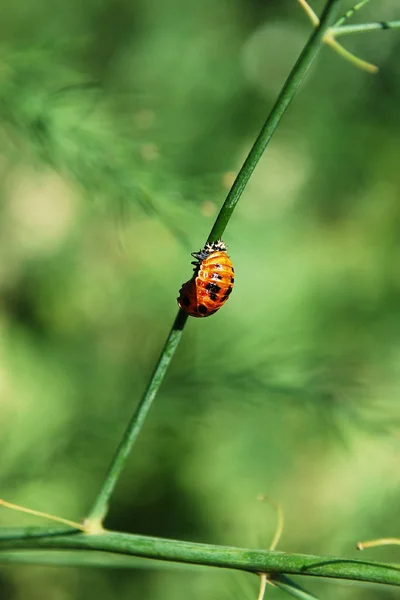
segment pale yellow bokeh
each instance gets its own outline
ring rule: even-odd
[[[74,189],[60,176],[51,170],[38,172],[27,168],[22,168],[17,170],[9,177],[6,192],[6,213],[10,227],[9,234],[26,254],[44,254],[54,252],[67,236],[75,220],[77,211],[77,197]]]

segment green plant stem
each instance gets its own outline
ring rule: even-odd
[[[109,499],[113,491],[124,466],[127,457],[143,425],[152,403],[163,380],[182,336],[184,327],[188,316],[180,310],[178,313],[155,368],[151,377],[147,388],[140,402],[130,420],[123,437],[107,472],[104,482],[88,516],[88,520],[98,521],[102,521],[107,511]]]
[[[84,534],[73,529],[49,528],[35,528],[2,530],[0,537],[0,551],[6,550],[49,549],[66,550],[70,549],[98,551],[168,561],[240,570],[257,573],[265,572],[273,575],[284,574],[343,579],[370,582],[400,586],[400,565],[379,563],[345,558],[299,554],[290,554],[281,552],[210,545],[106,531],[102,534],[92,535]]]
[[[287,79],[261,131],[249,153],[232,186],[211,231],[207,241],[211,242],[221,238],[224,231],[241,196],[253,172],[289,105],[293,99],[307,72],[322,46],[324,36],[337,13],[342,0],[329,0],[324,10],[318,27],[314,29],[312,34],[305,46]]]
[[[367,32],[380,30],[380,31],[384,30],[399,29],[400,27],[400,20],[396,20],[392,21],[387,21],[368,23],[351,25],[341,26],[336,26],[332,28],[333,34],[335,38],[341,36],[350,34]]]
[[[338,19],[334,26],[338,26],[342,25],[345,21],[352,17],[354,13],[361,9],[361,8],[367,4],[370,0],[362,0],[359,2],[345,13],[343,16]]]
[[[248,182],[250,177],[281,119],[284,114],[323,43],[323,37],[336,16],[341,0],[328,0],[322,16],[319,27],[314,30],[305,47],[290,74],[270,114],[240,171],[223,205],[207,241],[214,241],[220,237],[225,229],[236,205]],[[98,495],[88,515],[88,520],[94,523],[102,521],[106,515],[110,498],[122,471],[127,457],[141,429],[181,338],[187,318],[183,312],[179,311],[173,326],[146,390],[126,429],[123,437],[110,465]]]

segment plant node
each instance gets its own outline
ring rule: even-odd
[[[105,530],[102,523],[102,520],[98,518],[88,518],[83,521],[83,532],[89,535],[96,535],[101,534],[105,532]]]
[[[343,57],[343,58],[357,67],[370,73],[375,73],[378,71],[378,67],[356,56],[341,45],[335,38],[336,30],[335,25],[327,30],[324,36],[324,43],[329,46],[338,54]],[[318,17],[306,0],[298,0],[298,2],[306,13],[313,26],[316,27],[319,25],[320,21]]]
[[[270,551],[275,551],[276,547],[279,542],[283,529],[284,525],[284,515],[282,507],[280,504],[273,501],[265,495],[260,494],[257,498],[258,500],[266,502],[272,506],[275,510],[277,515],[277,524],[274,536],[270,545],[269,548]],[[263,600],[267,584],[271,585],[276,587],[272,580],[270,579],[270,575],[267,573],[259,573],[260,579],[260,587],[259,591],[258,600]]]

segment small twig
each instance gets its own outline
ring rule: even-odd
[[[269,547],[269,551],[274,551],[278,544],[283,530],[284,524],[284,514],[281,505],[273,501],[268,497],[263,495],[259,495],[258,498],[260,500],[266,502],[272,506],[275,510],[277,515],[277,524],[273,539]],[[265,572],[259,573],[260,579],[260,585],[258,599],[256,600],[263,600],[265,593],[267,584],[274,586],[275,585],[271,580],[269,574]]]
[[[317,600],[315,596],[312,595],[287,577],[280,573],[279,574],[266,572],[259,573],[260,581],[260,586],[257,600],[263,600],[266,590],[267,584],[274,587],[278,587],[290,595],[301,600]],[[284,514],[282,506],[264,495],[259,495],[258,499],[266,502],[272,506],[275,510],[277,515],[277,524],[274,536],[269,548],[269,551],[275,551],[283,531],[284,525]]]
[[[81,531],[86,532],[84,525],[64,518],[52,515],[39,511],[31,509],[15,504],[8,502],[3,499],[0,499],[0,505],[5,507],[16,511],[21,512],[35,516],[40,517],[67,525],[73,528]]]
[[[301,7],[302,7],[309,18],[314,27],[317,27],[319,24],[319,19],[318,17],[312,8],[308,3],[306,0],[298,0],[299,3]]]
[[[260,576],[260,587],[258,596],[257,600],[263,600],[267,586],[270,582],[266,573],[261,573]]]
[[[282,506],[278,503],[272,500],[268,497],[264,495],[259,495],[257,499],[266,502],[272,506],[275,510],[277,517],[277,524],[273,539],[269,547],[269,551],[274,551],[279,543],[283,531],[284,525],[284,512]]]
[[[369,0],[362,0],[350,9],[341,17],[338,20],[334,25],[334,27],[339,27],[347,20],[352,17],[354,13],[361,9],[363,6],[369,2]]]
[[[325,43],[338,53],[341,56],[350,62],[357,67],[363,70],[373,74],[378,71],[378,67],[356,56],[345,48],[335,40],[335,29],[330,29],[332,30],[328,31],[325,37]]]
[[[334,35],[335,37],[357,33],[361,33],[373,31],[391,30],[400,29],[400,20],[395,20],[393,21],[387,21],[367,23],[351,25],[347,25],[338,27],[337,26],[333,27]]]
[[[360,550],[365,550],[363,549],[387,545],[400,545],[400,539],[398,538],[382,538],[380,539],[373,540],[361,542],[360,541],[357,545],[357,549]]]

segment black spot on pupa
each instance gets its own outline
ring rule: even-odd
[[[212,301],[216,301],[217,299],[217,294],[213,293],[210,293],[209,296]]]
[[[201,305],[198,306],[198,311],[199,313],[204,315],[205,314],[209,311],[208,310],[206,306],[201,304]]]
[[[187,307],[190,306],[190,300],[188,296],[184,296],[182,299],[182,301],[183,305]]]
[[[235,278],[231,277],[231,280],[230,280],[232,284],[233,284],[235,280],[233,279]]]
[[[208,283],[205,288],[213,294],[218,294],[221,289],[216,283]]]
[[[217,273],[213,273],[212,275],[212,279],[218,280],[222,280],[222,276],[221,275]]]

